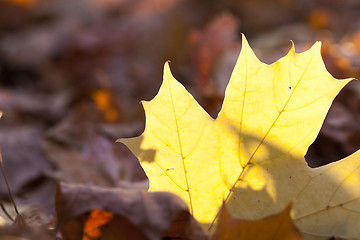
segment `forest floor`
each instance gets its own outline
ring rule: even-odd
[[[225,89],[241,47],[241,33],[245,34],[251,46],[261,61],[270,64],[286,54],[291,46],[291,39],[295,44],[296,53],[306,50],[316,41],[322,41],[322,54],[328,71],[336,78],[360,78],[360,5],[359,1],[343,0],[318,1],[304,0],[297,1],[281,0],[272,1],[260,0],[253,1],[163,0],[79,0],[2,0],[0,5],[0,109],[3,113],[0,125],[0,143],[5,170],[16,202],[20,209],[34,215],[34,211],[45,221],[53,221],[55,212],[54,199],[57,181],[109,187],[127,186],[138,182],[139,187],[146,186],[146,177],[136,159],[127,148],[119,143],[114,143],[117,138],[136,136],[142,133],[145,119],[140,100],[150,100],[156,95],[162,80],[163,65],[168,59],[174,75],[192,94],[208,113],[215,118],[221,106]],[[354,81],[344,88],[335,100],[318,137],[306,156],[309,165],[314,167],[338,160],[360,149],[360,82]],[[10,200],[4,181],[0,181],[0,200],[6,202]]]

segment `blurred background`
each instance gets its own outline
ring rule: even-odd
[[[54,213],[54,195],[57,181],[105,186],[130,186],[146,187],[146,177],[134,156],[122,144],[113,144],[117,138],[135,136],[142,133],[144,126],[144,113],[140,101],[152,99],[156,95],[162,80],[163,65],[168,59],[174,75],[193,95],[202,106],[215,118],[220,108],[225,89],[241,47],[241,33],[244,33],[260,60],[270,64],[286,54],[294,41],[297,53],[307,49],[316,41],[323,41],[322,53],[328,71],[336,78],[360,78],[360,2],[355,0],[276,0],[272,1],[264,0],[86,0],[0,0],[0,108],[3,114],[0,125],[0,143],[6,172],[13,192],[20,207],[37,206],[41,213]],[[315,167],[343,158],[360,148],[360,84],[353,80],[337,97],[328,115],[318,138],[309,151],[306,157],[310,166]],[[4,181],[0,179],[0,200],[9,201]]]

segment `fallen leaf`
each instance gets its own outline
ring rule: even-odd
[[[219,58],[225,50],[230,45],[234,43],[236,29],[237,25],[236,20],[232,15],[228,14],[223,14],[218,16],[212,21],[208,25],[203,31],[191,31],[189,35],[190,44],[192,49],[191,53],[191,57],[196,69],[196,78],[198,82],[200,89],[204,91],[208,90],[209,91],[212,86],[210,86],[209,82],[213,69]]]
[[[56,238],[53,233],[52,233],[46,229],[41,227],[33,228],[27,227],[23,228],[19,228],[14,226],[7,226],[3,227],[0,227],[0,239],[3,240],[43,240],[56,239]]]
[[[24,194],[24,189],[32,188],[33,190],[41,184],[36,184],[36,180],[42,179],[43,180],[50,180],[45,182],[51,182],[51,180],[45,178],[45,174],[53,168],[48,157],[41,147],[41,140],[43,132],[41,128],[27,125],[19,125],[15,126],[7,125],[0,126],[0,145],[2,149],[4,166],[11,188],[12,192],[16,195]],[[37,203],[47,204],[52,202],[51,196],[48,191],[47,195],[42,195],[42,198]],[[8,190],[5,184],[0,184],[0,195],[4,196],[8,196]],[[34,190],[30,195],[37,195]],[[5,114],[3,118],[7,118]],[[31,187],[28,183],[32,183]]]
[[[360,193],[358,186],[360,179],[359,171],[360,151],[342,160],[314,169],[309,167],[304,158],[309,146],[316,138],[329,108],[336,95],[351,79],[337,80],[328,73],[321,58],[320,50],[321,46],[318,41],[310,50],[300,54],[296,54],[293,46],[286,56],[269,66],[259,61],[243,36],[243,47],[226,91],[223,106],[216,120],[212,119],[198,104],[185,88],[174,79],[166,62],[164,72],[164,80],[157,96],[149,102],[143,102],[146,115],[146,126],[143,134],[139,137],[117,140],[126,144],[138,158],[150,182],[150,191],[169,191],[177,194],[188,203],[191,212],[197,220],[211,227],[216,220],[221,206],[224,200],[232,215],[243,219],[254,220],[280,212],[289,202],[293,202],[293,220],[305,239],[325,239],[332,236],[337,236],[347,238],[360,237],[360,229],[356,225],[360,218],[359,212],[360,206],[359,201]]]
[[[104,240],[119,239],[150,240],[161,239],[161,237],[180,237],[176,239],[208,239],[207,235],[204,231],[199,223],[195,221],[188,211],[187,205],[178,197],[170,193],[162,192],[151,193],[141,190],[131,189],[111,188],[91,187],[80,185],[74,185],[62,183],[58,185],[56,197],[56,210],[58,218],[58,223],[64,240],[74,239],[98,239],[99,235]]]
[[[113,215],[111,212],[103,211],[95,209],[96,210],[92,210],[89,217],[85,223],[85,224],[83,232],[84,232],[83,240],[87,240],[96,239],[100,237],[101,236],[101,232],[99,228],[100,227],[107,223],[111,221],[113,217]]]
[[[80,183],[93,185],[114,187],[119,185],[121,181],[125,181],[140,180],[138,168],[141,170],[137,162],[128,149],[122,149],[118,146],[114,145],[114,141],[106,137],[97,130],[96,119],[92,119],[96,110],[94,104],[87,101],[80,104],[62,121],[47,131],[47,136],[43,143],[45,151],[53,163],[57,166],[57,170],[51,173],[56,179],[70,183]]]
[[[309,21],[308,19],[310,26],[311,26],[316,29],[320,29],[327,28],[329,24],[331,17],[330,12],[324,8],[316,8],[318,9],[314,9],[310,12]]]
[[[124,239],[143,240],[148,240],[142,230],[132,223],[125,217],[117,216],[110,212],[95,209],[91,211],[88,217],[81,216],[81,218],[77,218],[79,222],[83,222],[82,240],[93,240],[97,239],[108,240]],[[68,235],[72,235],[70,230]]]
[[[51,122],[56,121],[62,118],[66,111],[70,97],[70,93],[58,94],[39,94],[34,92],[28,93],[24,91],[17,91],[0,89],[0,108],[3,112],[6,117],[2,120],[2,124],[7,123],[5,124],[24,123],[28,124],[31,122],[35,122],[38,124],[41,122]]]
[[[19,209],[20,214],[17,215],[14,210],[12,204],[5,207],[8,211],[11,216],[16,216],[14,221],[7,221],[8,218],[4,216],[6,220],[1,222],[0,231],[0,239],[3,240],[43,240],[56,239],[55,235],[54,226],[54,221],[43,213],[37,209],[30,205],[20,206]],[[2,215],[0,218],[3,221]],[[3,213],[0,214],[3,215],[5,214]]]
[[[118,109],[113,106],[112,99],[112,94],[109,90],[105,89],[95,91],[92,95],[92,99],[93,98],[97,107],[102,113],[105,120],[109,122],[115,122],[117,121],[119,117],[119,113]]]
[[[301,235],[294,225],[291,219],[290,215],[291,205],[289,204],[284,210],[277,214],[258,220],[248,220],[236,219],[232,217],[225,206],[221,210],[219,218],[219,223],[216,231],[211,240],[249,240],[247,239],[256,240],[271,240],[275,239],[280,240],[302,240]]]

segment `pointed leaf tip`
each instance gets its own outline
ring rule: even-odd
[[[164,70],[162,71],[164,71],[163,75],[164,79],[167,77],[171,77],[169,76],[173,77],[172,76],[171,70],[169,65],[170,61],[166,61],[164,65]]]
[[[242,35],[242,49],[250,49],[252,52],[252,50],[247,40],[247,39],[243,33]]]

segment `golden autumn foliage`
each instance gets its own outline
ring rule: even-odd
[[[175,80],[170,71],[168,63],[165,64],[163,83],[156,97],[148,102],[143,102],[146,115],[146,125],[143,134],[138,137],[117,140],[127,145],[138,158],[150,181],[150,191],[168,191],[179,195],[189,206],[190,211],[195,218],[213,231],[223,202],[234,217],[250,220],[260,219],[280,212],[291,202],[293,202],[291,216],[293,221],[305,239],[325,239],[332,236],[347,238],[360,238],[360,228],[356,226],[360,220],[360,187],[360,151],[340,161],[317,168],[310,168],[304,158],[308,148],[317,136],[331,103],[339,92],[351,79],[337,80],[328,73],[322,60],[320,52],[321,45],[318,41],[306,52],[296,54],[293,46],[287,55],[269,66],[259,61],[243,36],[243,46],[226,91],[222,109],[215,120],[210,117],[180,83]]]

